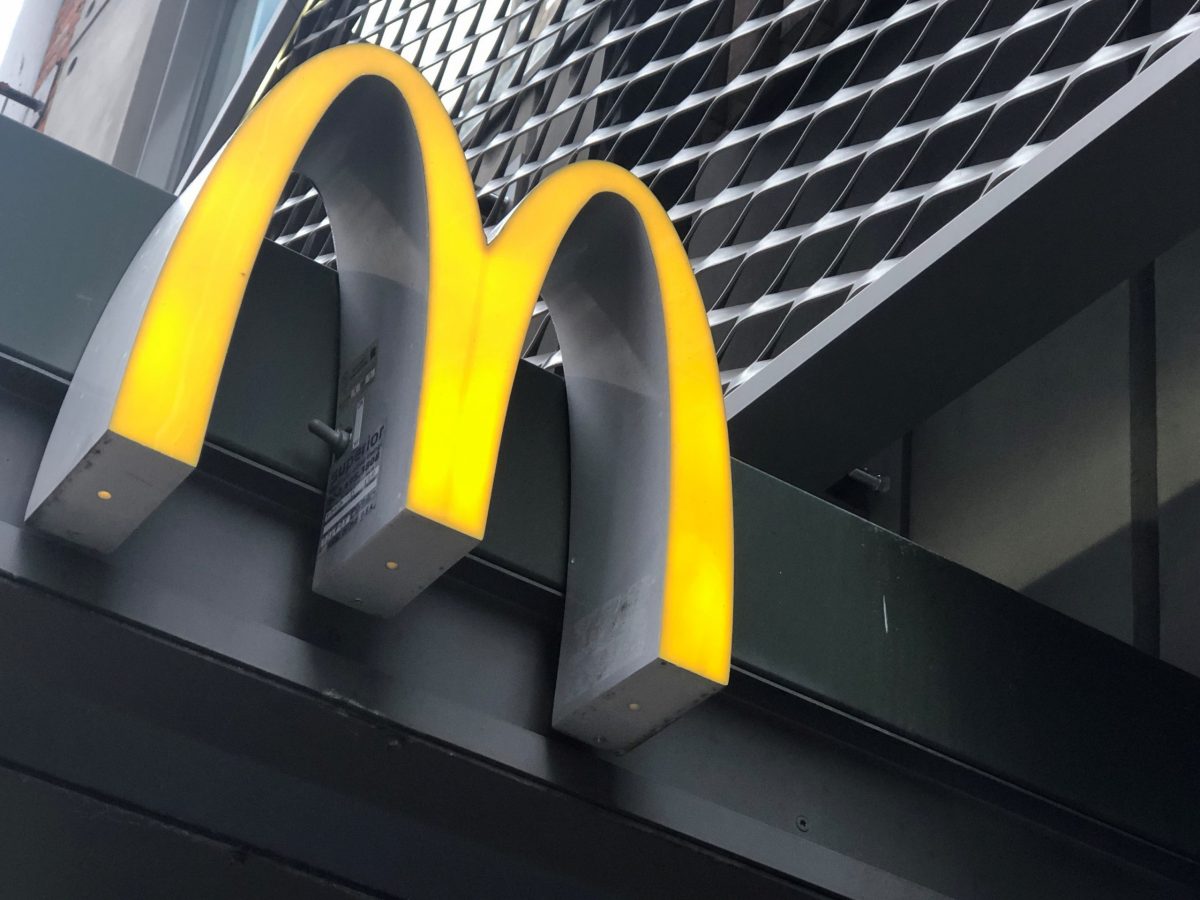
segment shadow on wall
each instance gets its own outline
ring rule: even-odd
[[[1197,550],[1200,546],[1200,482],[1196,482],[1159,507],[1160,536],[1159,563],[1161,613],[1161,659],[1200,677],[1200,580],[1196,562]],[[1074,610],[1088,608],[1089,598],[1111,592],[1114,581],[1130,584],[1128,548],[1133,537],[1128,524],[1021,589],[1029,597],[1068,614]],[[1105,623],[1090,621],[1096,617],[1083,614],[1074,616],[1127,642],[1131,637],[1133,598],[1123,611],[1109,610]]]

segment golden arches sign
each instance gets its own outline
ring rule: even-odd
[[[286,77],[257,105],[220,154],[171,207],[134,259],[90,341],[52,434],[29,506],[29,518],[41,527],[98,549],[112,549],[156,508],[198,462],[224,360],[251,269],[285,180],[296,167],[314,176],[329,209],[338,254],[343,306],[343,424],[355,445],[331,485],[315,587],[320,592],[379,613],[392,613],[483,537],[510,389],[533,304],[545,293],[562,338],[572,436],[571,560],[555,722],[562,730],[612,747],[629,746],[660,727],[728,679],[732,614],[732,508],[727,433],[714,353],[698,289],[673,225],[648,189],[623,169],[593,161],[564,167],[532,191],[489,244],[482,228],[473,184],[456,132],[434,90],[396,54],[367,45],[351,45],[322,53]],[[348,359],[369,353],[371,370],[347,368]]]

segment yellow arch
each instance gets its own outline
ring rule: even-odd
[[[660,657],[718,683],[727,683],[732,623],[732,505],[727,432],[715,358],[699,292],[685,252],[668,217],[648,189],[623,169],[597,161],[575,164],[557,172],[529,195],[490,245],[482,230],[473,184],[455,129],[436,94],[413,67],[391,52],[360,43],[324,52],[282,80],[254,109],[210,168],[159,274],[132,350],[109,425],[112,431],[192,466],[197,462],[231,335],[253,263],[285,182],[322,117],[346,87],[363,76],[386,79],[400,92],[411,114],[425,166],[430,258],[424,370],[408,496],[412,510],[478,540],[485,528],[502,426],[529,316],[561,240],[581,208],[599,193],[623,197],[640,215],[656,265],[664,318],[671,417],[669,512]]]

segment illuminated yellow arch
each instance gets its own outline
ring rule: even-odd
[[[382,79],[394,87],[410,115],[424,165],[429,257],[424,366],[408,488],[408,507],[426,518],[478,541],[484,533],[503,422],[529,316],[563,239],[585,206],[599,196],[619,197],[637,215],[653,261],[662,311],[670,410],[668,520],[659,656],[718,685],[727,682],[732,614],[732,509],[727,434],[715,357],[698,287],[672,223],[648,189],[628,172],[604,162],[583,162],[561,169],[532,191],[489,245],[482,228],[473,183],[455,130],[436,93],[413,67],[391,52],[361,43],[324,52],[293,72],[263,98],[193,189],[194,195],[154,284],[114,400],[109,432],[193,467],[198,460],[230,339],[254,261],[284,184],[325,115],[348,87],[361,79]],[[564,345],[564,361],[569,371],[572,360]]]

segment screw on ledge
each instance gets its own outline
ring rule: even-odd
[[[348,449],[351,439],[351,434],[347,431],[335,429],[318,419],[311,419],[307,425],[308,431],[327,444],[331,449],[335,457],[339,457]]]

